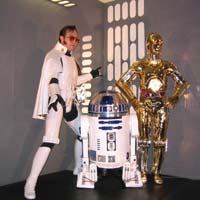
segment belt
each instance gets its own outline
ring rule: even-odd
[[[142,89],[140,93],[140,95],[143,97],[147,97],[145,98],[150,97],[154,98],[157,97],[162,97],[163,96],[163,92],[157,91],[159,92],[153,92],[149,90],[143,89]]]

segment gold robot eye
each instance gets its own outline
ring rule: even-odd
[[[148,49],[149,47],[149,45],[152,44],[157,44],[162,45],[163,44],[163,40],[161,36],[157,33],[150,33],[148,36],[146,44]]]

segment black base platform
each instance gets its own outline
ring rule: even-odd
[[[37,200],[193,200],[200,199],[200,180],[193,180],[182,178],[180,178],[163,175],[164,181],[164,185],[158,185],[154,184],[151,176],[149,176],[149,182],[141,188],[125,188],[123,181],[121,179],[121,175],[119,171],[115,171],[107,171],[107,174],[103,176],[100,176],[98,181],[95,186],[95,189],[76,189],[76,176],[73,176],[72,171],[64,171],[47,175],[40,176],[37,187]],[[23,193],[24,182],[19,182],[21,183],[17,183],[0,187],[0,200],[24,200]]]

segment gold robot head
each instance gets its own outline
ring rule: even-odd
[[[157,33],[150,33],[148,36],[146,44],[147,50],[147,54],[152,54],[161,55],[162,48],[163,42],[163,40],[161,36]]]

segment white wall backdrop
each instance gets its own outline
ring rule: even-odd
[[[169,0],[165,1],[155,0],[118,0],[105,5],[93,0],[75,0],[79,5],[68,10],[45,0],[1,0],[0,5],[0,53],[0,111],[1,115],[0,120],[0,161],[0,186],[24,180],[30,169],[33,156],[42,139],[44,126],[43,121],[31,119],[42,65],[45,54],[55,45],[60,28],[68,24],[75,24],[79,30],[82,41],[75,53],[79,63],[83,66],[82,70],[85,72],[102,65],[104,77],[93,81],[86,86],[88,101],[82,105],[82,111],[87,113],[87,105],[91,96],[102,89],[113,88],[115,82],[125,70],[129,68],[132,62],[145,56],[145,40],[148,33],[157,32],[163,36],[164,42],[164,48],[163,57],[173,62],[180,70],[186,79],[192,84],[188,93],[171,113],[168,135],[168,150],[162,172],[165,174],[196,179],[200,179],[200,164],[199,155],[200,137],[199,133],[200,105],[200,85],[199,78],[200,70],[199,66],[200,60],[199,54],[200,50],[199,38],[200,32],[199,20],[200,16],[199,8],[200,0]],[[55,147],[43,173],[50,173],[67,169],[71,170],[73,166],[73,142],[75,138],[74,134],[63,123],[61,134],[61,144]]]

